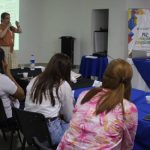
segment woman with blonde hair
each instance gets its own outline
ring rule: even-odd
[[[102,83],[102,87],[93,89],[88,92],[85,92],[80,95],[77,101],[72,120],[70,122],[70,127],[65,133],[57,149],[60,150],[88,150],[86,149],[93,150],[108,150],[112,149],[119,150],[132,150],[137,127],[137,110],[135,105],[129,101],[130,97],[131,87],[132,69],[129,63],[121,59],[117,59],[112,61],[111,61],[107,67],[103,77]]]

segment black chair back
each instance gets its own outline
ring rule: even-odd
[[[6,115],[2,100],[0,97],[0,129],[2,132],[4,138],[7,142],[7,138],[5,133],[7,132],[11,132],[11,137],[9,150],[12,150],[13,146],[13,140],[14,134],[17,130],[18,136],[18,137],[21,143],[22,143],[21,137],[20,136],[19,129],[17,125],[17,122],[13,119],[15,118],[10,118],[8,119]]]
[[[6,122],[7,118],[4,108],[3,103],[0,97],[0,124],[5,124],[3,123],[7,124],[7,120]]]
[[[29,145],[32,145],[33,143],[33,137],[35,137],[42,143],[46,141],[47,141],[50,146],[51,146],[51,140],[48,129],[47,124],[47,122],[44,116],[45,115],[43,115],[39,113],[31,112],[22,110],[15,108],[13,108],[13,113],[16,118],[17,121],[21,131],[23,133],[24,137]]]

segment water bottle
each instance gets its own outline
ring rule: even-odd
[[[35,70],[35,58],[33,54],[32,53],[30,60],[30,70]]]

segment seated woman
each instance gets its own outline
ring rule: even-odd
[[[8,117],[8,122],[13,120],[12,117],[12,109],[11,109],[13,105],[17,105],[17,107],[19,107],[19,103],[17,99],[22,100],[24,99],[24,92],[23,90],[18,84],[13,77],[11,73],[5,58],[5,54],[2,48],[0,48],[0,97],[3,103],[4,108],[6,113],[7,119]]]
[[[111,149],[120,150],[132,150],[137,127],[137,110],[135,105],[129,101],[131,88],[132,69],[130,65],[125,61],[121,59],[117,59],[110,62],[104,74],[103,78],[102,87],[93,89],[88,92],[85,92],[80,95],[75,108],[74,112],[69,128],[65,133],[57,149],[58,150],[88,150],[86,149],[93,150],[113,150]]]
[[[47,66],[45,69],[46,70],[36,77],[32,79],[27,87],[27,91],[25,103],[25,110],[33,112],[37,112],[43,114],[48,120],[48,126],[49,130],[52,140],[52,144],[57,145],[60,141],[65,131],[68,127],[68,123],[66,122],[69,122],[72,116],[73,110],[73,104],[72,91],[70,86],[68,82],[70,81],[70,76],[71,64],[70,60],[68,56],[64,54],[57,53],[52,57]],[[63,115],[64,120],[60,119],[59,115]]]

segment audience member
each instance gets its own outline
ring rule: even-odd
[[[79,98],[75,107],[73,116],[68,129],[65,133],[57,149],[58,150],[88,150],[86,149],[93,150],[115,149],[118,150],[132,150],[135,136],[137,128],[137,110],[135,105],[129,101],[130,97],[131,86],[132,70],[131,66],[125,61],[121,59],[117,59],[110,62],[104,74],[102,82],[102,87],[93,89],[88,92],[82,93]]]
[[[71,63],[69,58],[66,54],[57,53],[52,57],[44,71],[39,75],[31,80],[31,81],[27,87],[27,91],[25,103],[25,110],[33,112],[37,112],[42,114],[47,118],[49,131],[52,139],[52,143],[56,145],[60,142],[61,138],[68,127],[68,123],[70,120],[72,116],[73,110],[73,103],[72,92],[71,88],[69,84],[70,79]],[[64,120],[58,116],[63,115],[64,119]]]
[[[13,63],[12,56],[14,44],[14,33],[21,33],[22,31],[22,30],[18,21],[16,21],[16,27],[12,26],[10,20],[10,14],[6,12],[5,12],[1,14],[1,18],[0,31],[0,47],[3,48],[3,49],[5,52],[6,57],[8,65],[9,65],[9,68],[12,68],[13,67],[12,64]]]
[[[11,107],[14,106],[19,107],[19,103],[17,99],[21,100],[24,99],[24,93],[23,89],[19,86],[13,77],[8,66],[7,62],[5,58],[5,54],[2,48],[0,48],[0,97],[3,103],[7,118],[8,118],[8,122],[10,120],[12,120],[12,111]]]

